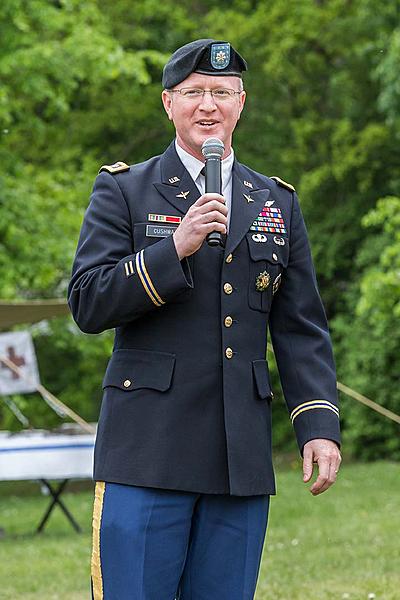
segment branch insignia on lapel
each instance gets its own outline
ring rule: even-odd
[[[190,191],[189,189],[188,191],[184,192],[186,191],[181,191],[180,193],[175,196],[178,198],[182,198],[186,200],[186,197],[189,195]]]

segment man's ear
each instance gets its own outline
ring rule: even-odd
[[[239,97],[239,103],[238,120],[239,120],[245,104],[246,96],[246,91],[245,93],[244,89]]]
[[[172,120],[172,96],[168,91],[164,89],[162,92],[161,97],[164,108],[168,116],[169,120]]]

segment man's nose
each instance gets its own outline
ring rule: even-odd
[[[215,100],[210,90],[205,90],[201,100],[200,105],[199,107],[204,110],[214,110],[216,109],[216,105]]]

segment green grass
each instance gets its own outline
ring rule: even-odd
[[[278,495],[272,499],[268,528],[255,600],[369,600],[394,600],[400,598],[399,489],[400,469],[398,465],[386,462],[344,465],[335,486],[320,496],[314,498],[308,491],[310,484],[303,484],[298,462],[292,468],[277,467]],[[0,541],[0,600],[85,600],[89,598],[89,567],[91,543],[92,490],[64,494],[63,499],[83,528],[83,534],[76,534],[57,507],[43,535],[32,535],[47,505],[48,499],[40,495],[37,484],[13,483],[0,483],[0,525],[7,533]]]

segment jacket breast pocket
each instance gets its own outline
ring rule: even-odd
[[[289,258],[289,247],[288,238],[278,235],[250,232],[246,234],[249,252],[249,276],[248,299],[249,305],[251,309],[263,312],[269,312],[271,305],[273,296],[278,289],[284,276],[284,270],[287,266]]]
[[[113,353],[108,364],[103,380],[102,386],[105,391],[108,388],[115,388],[127,394],[136,390],[143,388],[147,388],[161,392],[165,392],[170,388],[176,359],[174,354],[137,349],[116,349]]]

